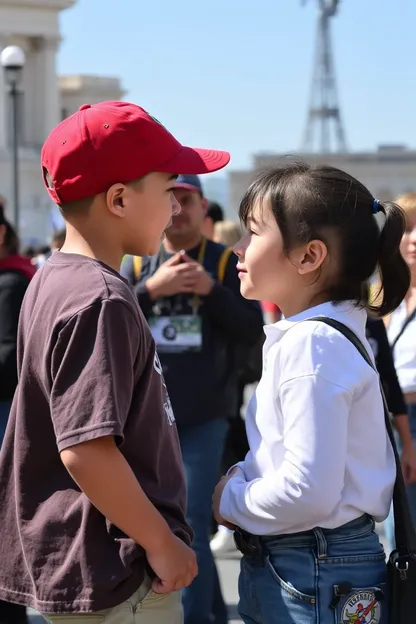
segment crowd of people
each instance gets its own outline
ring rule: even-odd
[[[397,470],[385,425],[378,376],[343,334],[345,327],[355,333],[377,368],[394,423],[413,521],[416,525],[416,193],[408,193],[395,203],[378,201],[358,180],[334,168],[296,163],[261,174],[242,199],[239,223],[225,219],[221,205],[206,199],[200,175],[227,166],[229,154],[183,148],[160,123],[140,108],[125,102],[86,106],[52,133],[43,147],[42,163],[47,191],[64,216],[67,228],[55,234],[48,248],[20,250],[17,234],[0,205],[0,478],[0,624],[25,624],[27,605],[37,609],[50,622],[97,620],[110,624],[145,623],[225,624],[229,620],[213,555],[237,546],[242,553],[239,612],[245,624],[325,623],[358,621],[371,611],[374,623],[388,624],[385,556],[374,523],[384,521],[390,550],[395,549],[392,495]],[[245,389],[253,383],[256,388],[245,415],[242,411]]]

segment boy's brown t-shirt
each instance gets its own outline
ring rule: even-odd
[[[44,613],[89,612],[115,606],[130,597],[143,581],[146,563],[143,550],[102,515],[91,503],[69,475],[60,458],[60,452],[68,447],[104,436],[114,436],[144,491],[178,536],[189,544],[191,531],[185,521],[185,485],[180,450],[174,418],[152,337],[133,293],[120,275],[100,262],[80,255],[55,252],[31,282],[22,307],[18,340],[18,367],[19,381],[0,458],[0,599],[28,605]]]

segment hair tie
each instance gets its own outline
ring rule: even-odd
[[[373,200],[372,208],[372,212],[378,228],[379,232],[381,233],[385,225],[386,221],[386,215],[384,211],[381,206],[381,202],[377,199]]]

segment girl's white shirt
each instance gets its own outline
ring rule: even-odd
[[[395,345],[393,352],[395,366],[399,382],[403,392],[408,393],[416,392],[416,317],[407,326]],[[405,302],[402,302],[400,306],[391,314],[389,325],[387,331],[390,344],[392,344],[395,339],[399,334],[408,315]]]
[[[338,320],[354,331],[366,348],[374,363],[374,356],[366,337],[366,312],[348,303],[337,305],[325,303],[292,317],[265,327],[266,339],[263,351],[263,374],[255,393],[247,408],[246,424],[250,451],[224,489],[219,510],[224,519],[255,535],[284,534],[309,530],[315,527],[336,528],[366,513],[381,521],[387,517],[391,503],[396,472],[394,456],[385,426],[383,405],[377,373],[367,364],[353,345],[339,332],[319,321],[300,322],[314,316],[324,316]]]

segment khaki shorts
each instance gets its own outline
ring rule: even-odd
[[[42,615],[50,624],[183,624],[183,615],[181,599],[181,592],[174,592],[167,594],[157,594],[152,591],[150,578],[146,578],[140,588],[126,601],[115,607],[97,612],[72,614]]]

